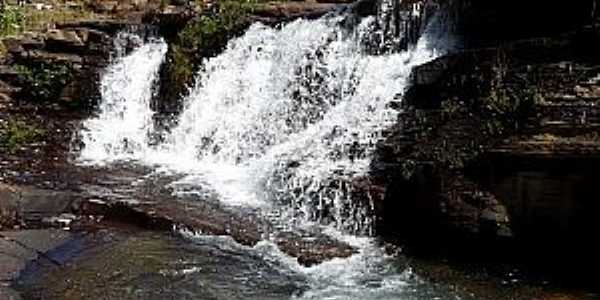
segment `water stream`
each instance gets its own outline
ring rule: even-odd
[[[168,48],[162,40],[141,41],[136,49],[115,60],[102,77],[102,101],[98,115],[86,121],[82,135],[85,146],[80,154],[80,163],[105,166],[118,161],[152,166],[156,173],[183,174],[183,178],[169,184],[176,194],[195,195],[199,202],[208,193],[218,195],[219,200],[227,205],[257,209],[280,230],[317,227],[323,233],[354,246],[359,252],[348,258],[339,258],[311,267],[304,267],[280,251],[268,235],[255,247],[233,246],[253,257],[258,256],[302,278],[300,291],[289,295],[295,299],[453,299],[454,295],[440,294],[406,268],[399,268],[373,237],[375,233],[372,198],[353,199],[354,182],[367,175],[374,146],[385,137],[386,129],[397,122],[398,112],[391,103],[400,101],[409,81],[411,69],[449,51],[452,45],[435,19],[417,42],[406,50],[390,48],[378,18],[368,17],[350,23],[351,15],[344,13],[313,20],[296,20],[278,29],[255,23],[241,37],[231,40],[223,53],[205,61],[188,96],[184,99],[185,107],[176,125],[167,132],[156,132],[149,102],[157,85],[158,71]],[[227,243],[207,236],[183,232],[191,243]],[[385,51],[373,53],[372,35],[381,35]],[[157,134],[165,135],[164,142],[157,145],[149,138]]]

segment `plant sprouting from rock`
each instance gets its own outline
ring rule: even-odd
[[[18,33],[21,29],[23,25],[24,19],[24,15],[20,7],[8,6],[0,7],[0,37],[11,35]]]

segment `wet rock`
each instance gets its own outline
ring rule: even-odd
[[[79,197],[76,193],[55,191],[51,190],[42,189],[30,186],[19,186],[14,188],[17,191],[18,195],[17,205],[19,209],[19,214],[21,215],[26,226],[35,227],[42,225],[45,218],[51,218],[62,214],[69,211],[70,206],[73,201]]]
[[[85,215],[103,215],[107,214],[108,209],[108,205],[105,201],[98,199],[89,199],[76,204],[73,208],[73,210]]]
[[[59,96],[59,101],[67,103],[73,103],[79,100],[78,98],[83,94],[80,91],[80,85],[77,81],[72,81],[62,88],[62,89]]]
[[[281,251],[297,259],[299,263],[305,266],[312,266],[334,258],[345,258],[357,253],[357,249],[344,242],[339,241],[321,233],[282,232],[277,234],[275,241]]]
[[[18,190],[14,187],[0,183],[0,229],[12,228],[15,226],[20,224],[19,203],[19,197]]]
[[[158,26],[161,35],[168,41],[175,41],[179,32],[195,17],[198,15],[198,11],[192,8],[185,6],[172,6],[171,9],[165,10],[154,10],[150,11],[143,16],[143,21],[146,23]]]
[[[42,219],[42,224],[49,227],[54,227],[68,229],[70,228],[71,223],[72,223],[78,218],[74,214],[66,213],[59,214],[61,215],[50,217],[46,217]]]
[[[170,231],[177,228],[209,235],[228,235],[238,242],[245,245],[255,245],[261,238],[261,221],[247,212],[243,213],[234,211],[214,201],[179,200],[163,191],[159,195],[151,196],[144,193],[137,196],[140,198],[123,197],[125,198],[101,199],[93,198],[82,202],[79,206],[81,215],[88,215],[103,216],[107,220],[113,220],[137,225],[149,229]]]
[[[83,229],[113,222],[132,225],[147,229],[166,231],[182,231],[203,236],[229,236],[238,243],[243,245],[254,246],[267,235],[274,234],[276,243],[283,252],[297,258],[302,265],[313,265],[338,257],[347,257],[355,253],[356,249],[344,242],[336,240],[318,231],[308,231],[304,230],[279,232],[273,229],[263,218],[261,214],[251,209],[230,207],[221,204],[217,199],[204,198],[200,200],[192,196],[188,197],[184,196],[174,197],[169,189],[165,189],[165,185],[175,179],[159,176],[138,181],[136,171],[123,169],[120,174],[110,174],[110,170],[93,179],[95,183],[84,188],[91,194],[96,195],[71,206],[81,218],[77,219],[70,228]],[[101,182],[106,182],[110,185],[101,188],[97,186]],[[130,183],[132,181],[139,182],[132,191]]]
[[[33,32],[26,32],[24,33],[23,33],[20,40],[20,44],[27,50],[38,49],[42,49],[45,45],[44,36],[41,34]]]
[[[43,260],[52,259],[45,255],[45,253],[66,242],[71,236],[71,234],[62,230],[50,229],[43,229],[41,230],[0,231],[0,284],[10,281],[16,278],[28,263],[39,259]]]
[[[45,46],[43,35],[31,32],[24,32],[21,36],[17,37],[12,37],[5,38],[1,41],[9,54],[15,55],[19,55],[22,51],[41,49]]]
[[[245,299],[287,299],[302,288],[302,277],[284,271],[279,264],[265,263],[264,257],[251,249],[236,244],[227,238],[204,236],[184,238],[169,233],[112,229],[99,231],[84,237],[69,245],[80,251],[65,253],[74,257],[66,264],[60,268],[45,265],[34,268],[28,268],[14,286],[27,299],[37,297],[55,299],[70,297],[81,299],[96,299],[100,298],[119,299],[176,299],[199,298],[224,299],[238,298]]]

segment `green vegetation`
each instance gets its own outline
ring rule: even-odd
[[[24,26],[25,20],[23,9],[18,7],[6,6],[0,10],[0,37],[2,37],[19,33]]]
[[[240,1],[223,1],[216,3],[217,7],[214,12],[205,14],[193,20],[178,34],[177,43],[190,51],[199,51],[205,56],[214,55],[221,47],[225,45],[228,39],[245,24],[247,15],[252,12],[254,7],[254,2]]]
[[[42,63],[33,66],[17,65],[13,67],[20,74],[20,79],[24,82],[24,86],[32,87],[23,91],[23,98],[38,102],[43,102],[52,101],[58,98],[62,89],[71,81],[73,74],[72,66],[65,64],[52,64]]]
[[[536,104],[540,102],[542,97],[537,89],[531,88],[519,90],[507,88],[497,89],[492,90],[489,96],[483,99],[483,104],[487,113],[492,117],[487,119],[490,121],[485,124],[487,132],[491,134],[502,134],[506,133],[505,131],[519,130],[521,125],[532,113]]]
[[[13,119],[9,119],[3,128],[0,127],[0,146],[5,148],[12,153],[21,147],[25,145],[33,143],[39,140],[43,135],[44,131],[32,125],[28,125],[28,124],[22,121]]]
[[[174,95],[170,95],[176,97],[193,81],[193,76],[198,66],[200,65],[203,58],[214,56],[223,50],[229,39],[243,30],[247,21],[247,17],[253,10],[256,4],[256,1],[219,1],[215,6],[198,17],[192,20],[180,31],[171,45],[168,55],[167,76],[166,80],[170,86],[175,87]]]

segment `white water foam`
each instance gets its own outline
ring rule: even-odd
[[[344,235],[332,230],[328,234],[357,248],[360,252],[347,258],[336,258],[310,267],[306,267],[298,263],[296,259],[287,255],[280,250],[274,242],[266,240],[261,241],[252,247],[240,245],[228,236],[213,236],[194,233],[186,230],[180,230],[181,235],[193,242],[212,245],[225,253],[245,253],[250,256],[259,256],[263,261],[277,269],[282,274],[288,274],[287,278],[298,278],[298,283],[301,287],[300,291],[290,296],[292,300],[328,299],[333,300],[392,299],[450,299],[457,300],[461,298],[444,291],[437,290],[435,286],[425,281],[415,274],[410,266],[403,264],[396,264],[396,255],[386,253],[372,238]]]
[[[350,33],[340,25],[342,17],[312,20],[297,20],[278,30],[256,23],[241,37],[231,41],[223,54],[207,60],[187,101],[179,122],[163,146],[138,158],[149,163],[166,165],[175,170],[193,175],[202,186],[208,184],[222,196],[222,201],[235,204],[283,203],[299,221],[320,220],[341,229],[364,234],[372,234],[371,206],[351,201],[353,180],[365,175],[369,167],[371,154],[377,142],[384,138],[385,129],[397,122],[398,111],[391,108],[389,102],[402,98],[412,67],[428,61],[440,54],[427,35],[410,51],[374,56],[363,51],[361,41],[374,30],[375,18],[366,18]]]
[[[131,54],[117,60],[102,78],[102,102],[99,116],[84,123],[82,160],[101,163],[119,160],[136,160],[190,176],[172,186],[185,186],[187,194],[191,185],[202,186],[201,194],[211,188],[225,204],[257,206],[275,204],[294,223],[317,221],[350,232],[369,235],[373,233],[372,199],[351,200],[355,182],[367,173],[376,143],[385,138],[385,130],[397,122],[398,111],[389,106],[390,102],[401,99],[413,67],[433,59],[446,49],[447,43],[440,43],[435,31],[426,32],[417,45],[408,50],[375,55],[365,51],[363,42],[378,29],[377,20],[370,16],[351,29],[343,28],[345,15],[314,20],[297,20],[277,29],[259,24],[252,25],[244,35],[231,41],[223,53],[205,61],[176,126],[161,145],[151,147],[148,136],[154,129],[149,101],[167,47],[161,40],[146,43]]]
[[[99,114],[85,121],[83,125],[84,129],[81,136],[83,142],[85,146],[80,152],[80,160],[92,164],[101,164],[135,157],[139,152],[148,148],[149,139],[148,135],[153,127],[152,112],[149,103],[152,96],[153,88],[157,82],[159,68],[165,57],[167,46],[163,40],[155,40],[145,43],[134,34],[120,33],[115,40],[116,58],[101,77],[101,92],[102,100],[99,106]],[[125,54],[126,47],[133,43],[139,45],[131,54]]]

